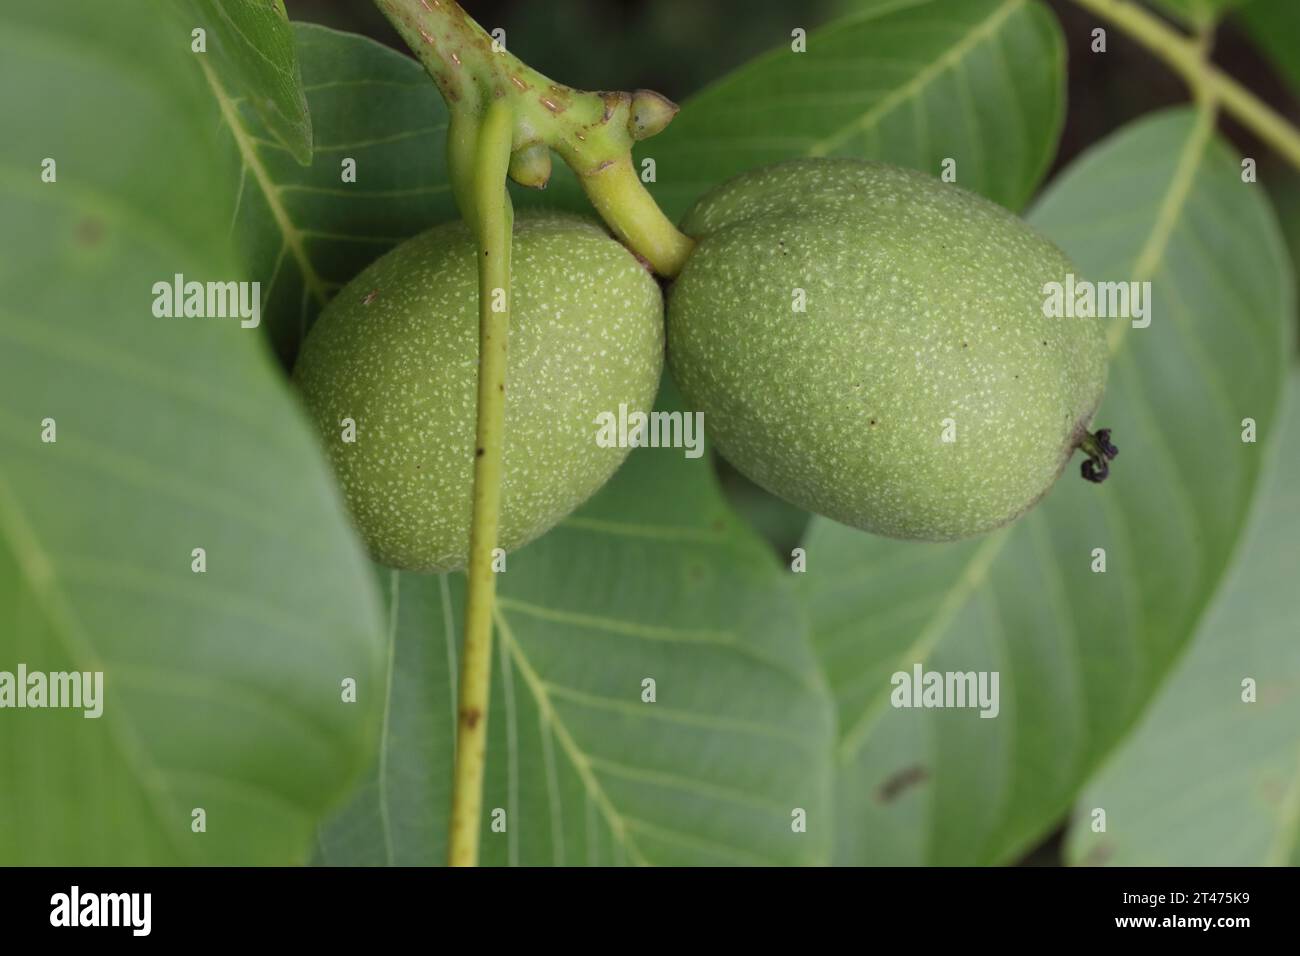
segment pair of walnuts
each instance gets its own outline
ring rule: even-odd
[[[637,259],[593,221],[560,214],[521,214],[515,222],[500,545],[510,551],[543,534],[603,486],[629,451],[596,443],[596,419],[603,412],[650,410],[658,390],[667,342],[668,365],[691,410],[702,410],[708,435],[721,454],[756,483],[801,507],[874,533],[907,539],[948,540],[979,534],[1016,519],[1044,495],[1086,436],[1105,384],[1107,349],[1099,322],[1045,316],[1042,289],[1074,270],[1062,252],[1001,207],[915,171],[849,160],[805,160],[754,170],[717,188],[695,204],[681,226],[698,244],[666,295]],[[468,553],[475,432],[478,333],[476,251],[467,227],[449,222],[407,241],[369,266],[330,303],[307,338],[294,374],[335,467],[357,526],[377,561],[407,570],[442,571],[463,567]],[[358,424],[355,444],[337,440],[344,417]]]

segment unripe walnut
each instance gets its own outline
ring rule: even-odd
[[[466,226],[457,222],[441,225],[401,244],[364,270],[327,306],[305,341],[294,375],[325,444],[358,529],[378,562],[407,570],[444,571],[463,567],[467,561],[475,442],[478,334],[477,249]],[[657,282],[627,250],[591,221],[566,215],[520,213],[514,226],[503,471],[499,542],[506,551],[520,547],[550,529],[603,485],[623,461],[628,449],[597,445],[596,415],[620,409],[647,411],[654,402],[663,362],[662,298]],[[343,419],[356,421],[355,443],[340,439]]]
[[[719,451],[754,482],[800,506],[865,530],[899,538],[937,540],[959,539],[1005,525],[1030,508],[1046,493],[1080,444],[1103,394],[1108,350],[1101,321],[1044,316],[1044,286],[1075,271],[1063,253],[1006,210],[978,196],[915,171],[853,160],[806,160],[760,169],[726,183],[699,201],[682,225],[699,243],[670,292],[668,314],[669,360],[675,379],[693,408],[704,411],[707,432]]]

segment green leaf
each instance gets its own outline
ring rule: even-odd
[[[1293,0],[1251,0],[1235,17],[1243,25],[1251,38],[1281,71],[1289,82],[1294,93],[1300,96],[1300,6]]]
[[[679,450],[641,449],[590,504],[539,541],[512,556],[500,579],[482,841],[483,863],[502,865],[819,863],[827,860],[831,843],[830,768],[834,718],[807,639],[807,625],[789,584],[764,546],[724,507],[705,457],[689,461]],[[332,864],[441,864],[445,859],[463,579],[383,572],[390,600],[390,685],[383,746],[373,776],[354,803],[322,832],[322,860]],[[807,833],[791,832],[796,807],[807,813]],[[505,810],[506,832],[492,832],[492,811]],[[643,702],[643,680],[655,680],[655,703]]]
[[[263,124],[279,144],[288,150],[300,165],[311,163],[313,148],[312,124],[297,61],[293,31],[281,0],[190,0],[189,8],[194,16],[194,22],[208,30],[210,53],[214,58],[223,87],[232,95],[240,96],[250,103]]]
[[[1257,0],[1152,0],[1154,5],[1193,28],[1202,29],[1212,28],[1234,8]]]
[[[233,96],[215,76],[212,89],[222,109],[229,146],[243,168],[231,228],[245,251],[253,276],[261,281],[269,330],[277,353],[287,365],[317,314],[335,292],[369,263],[402,240],[456,214],[446,175],[444,135],[447,111],[433,83],[415,61],[365,38],[310,25],[294,24],[294,35],[317,140],[310,167],[299,166],[289,151],[272,138],[247,102]],[[344,160],[355,160],[356,182],[344,182]]]
[[[789,43],[749,63],[690,99],[666,131],[642,144],[641,155],[655,159],[657,182],[648,188],[670,217],[679,217],[705,190],[758,165],[807,156],[850,156],[882,160],[939,175],[944,159],[956,160],[956,182],[1016,210],[1026,203],[1053,157],[1064,111],[1064,42],[1055,17],[1035,0],[922,0],[902,5],[894,0],[874,0],[858,14],[809,34],[806,52],[793,52]]]
[[[1294,272],[1300,276],[1300,171],[1280,167],[1273,170],[1268,174],[1266,188],[1277,212],[1279,221],[1285,240],[1290,251]],[[1294,319],[1300,323],[1300,313]]]
[[[869,536],[818,518],[807,539],[809,570],[802,582],[812,610],[815,642],[839,706],[841,734],[839,859],[846,862],[987,863],[1008,861],[1040,837],[1063,812],[1100,760],[1126,736],[1186,642],[1225,569],[1253,497],[1263,448],[1240,441],[1241,419],[1255,418],[1264,437],[1274,434],[1294,303],[1289,261],[1261,187],[1242,183],[1238,162],[1195,115],[1182,109],[1137,122],[1089,151],[1052,185],[1030,220],[1065,249],[1088,277],[1109,281],[1152,280],[1155,312],[1150,327],[1138,330],[1112,318],[1113,365],[1098,424],[1111,427],[1121,453],[1105,486],[1083,483],[1072,466],[1040,505],[1014,525],[979,539],[944,545],[897,542]],[[998,719],[982,719],[972,710],[905,710],[890,707],[890,676],[919,663],[934,671],[999,671],[1001,704]],[[1092,573],[1093,548],[1106,550],[1107,573]]]
[[[1276,425],[1280,447],[1266,477],[1241,554],[1187,652],[1137,731],[1108,762],[1079,800],[1066,854],[1072,862],[1088,864],[1202,866],[1300,865],[1300,748],[1296,747],[1300,717],[1300,645],[1295,638],[1300,612],[1300,592],[1295,588],[1297,543],[1300,539],[1300,488],[1294,477],[1300,470],[1300,375],[1293,372],[1286,421]],[[1092,808],[1106,810],[1106,832],[1092,833]],[[1242,701],[1244,679],[1256,681],[1256,702]]]
[[[0,710],[0,863],[13,865],[282,864],[305,860],[316,822],[369,764],[377,726],[382,649],[378,603],[323,460],[260,336],[234,319],[156,318],[154,282],[239,280],[225,231],[235,171],[221,161],[202,73],[164,3],[120,5],[70,0],[59,4],[10,4],[0,16],[0,101],[11,126],[0,153],[0,219],[22,242],[7,241],[0,271],[0,670],[103,672],[102,717],[88,719],[73,709]],[[360,704],[342,702],[343,679],[356,679]],[[41,181],[43,157],[57,161],[57,181]],[[192,831],[193,809],[206,811],[206,833]],[[206,549],[206,572],[194,572],[194,548]]]

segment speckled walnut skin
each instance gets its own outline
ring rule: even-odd
[[[919,172],[852,160],[804,160],[756,170],[717,188],[687,214],[682,229],[699,242],[668,296],[669,366],[692,408],[704,411],[706,431],[720,452],[755,482],[797,505],[867,531],[904,539],[953,540],[987,532],[1020,516],[1045,494],[1064,467],[1102,398],[1107,360],[1103,320],[1044,317],[1042,286],[1075,270],[1062,253],[1004,208]],[[795,288],[806,290],[806,313],[791,308]],[[956,423],[956,442],[941,441],[945,418]]]
[[[327,306],[305,341],[294,375],[332,462],[356,524],[376,561],[400,569],[442,572],[463,567],[468,554],[475,427],[478,332],[476,250],[467,227],[457,222],[439,226],[400,245],[364,270]],[[510,326],[500,546],[512,551],[544,533],[599,489],[626,458],[627,450],[596,445],[598,412],[651,408],[663,367],[663,314],[660,288],[635,257],[593,222],[572,216],[520,213],[515,224],[512,257],[513,300]],[[340,419],[356,420],[356,443],[342,442]]]

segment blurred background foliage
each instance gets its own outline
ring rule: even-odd
[[[795,26],[811,31],[829,21],[875,5],[867,0],[664,0],[472,0],[465,6],[486,28],[504,27],[508,46],[526,62],[559,81],[582,88],[655,89],[678,102],[757,55],[785,42]],[[1186,89],[1178,77],[1117,29],[1108,29],[1107,56],[1091,56],[1089,32],[1097,18],[1066,0],[1047,0],[1067,35],[1071,64],[1088,60],[1088,69],[1069,72],[1069,113],[1052,173],[1065,166],[1083,149],[1142,114],[1187,100]],[[1218,29],[1214,61],[1294,122],[1300,120],[1300,74],[1289,84],[1287,64],[1273,62],[1267,52],[1279,40],[1271,22],[1256,10],[1295,4],[1297,0],[1262,0],[1251,5],[1251,18],[1232,16]],[[367,35],[406,54],[406,47],[373,5],[352,0],[286,0],[290,17]],[[1234,122],[1225,121],[1224,131],[1243,153],[1264,155],[1266,151]],[[1300,183],[1291,181],[1284,191],[1296,193]],[[1281,35],[1282,48],[1292,38]]]

